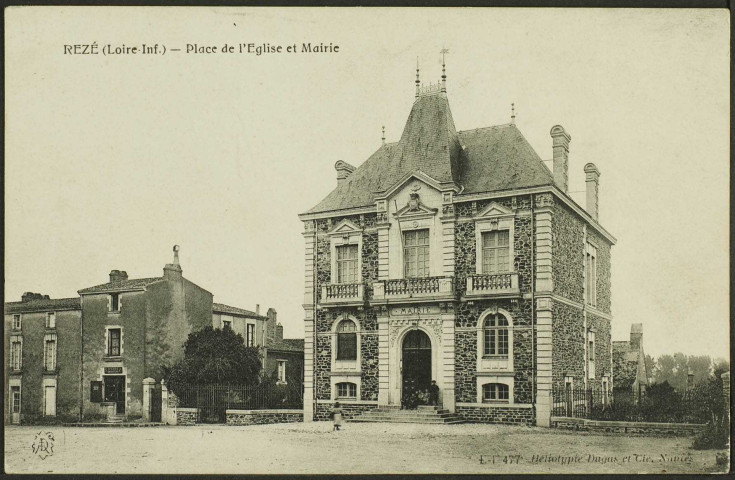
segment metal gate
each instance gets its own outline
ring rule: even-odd
[[[173,389],[178,398],[180,407],[196,408],[200,409],[200,416],[198,421],[204,423],[226,423],[226,410],[231,409],[250,410],[274,408],[302,408],[302,403],[300,397],[291,395],[290,389],[277,385],[239,386],[221,385],[202,385]]]

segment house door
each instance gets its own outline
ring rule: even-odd
[[[56,386],[51,386],[47,385],[44,389],[44,416],[56,416]]]
[[[407,334],[403,341],[402,350],[402,405],[409,405],[413,403],[411,398],[416,392],[421,391],[427,392],[432,380],[432,356],[431,343],[427,334],[420,330],[413,330]]]
[[[21,394],[19,386],[12,386],[11,389],[11,422],[14,424],[20,424],[21,404]]]
[[[121,376],[104,376],[104,398],[105,402],[116,402],[116,414],[125,414],[125,375]]]

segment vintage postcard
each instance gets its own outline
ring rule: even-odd
[[[713,9],[616,9],[113,7],[16,6],[5,9],[5,115],[4,466],[6,473],[321,474],[718,473],[730,471],[729,172],[730,93],[729,11]]]

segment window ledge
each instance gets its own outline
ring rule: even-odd
[[[506,360],[510,357],[507,355],[483,355],[482,359],[499,360]]]
[[[287,385],[287,382],[285,381],[278,381],[277,380],[276,385]]]
[[[333,369],[330,373],[331,376],[361,376],[361,370],[347,370]]]
[[[106,355],[104,356],[103,357],[103,361],[112,362],[122,362],[122,356],[110,356]]]
[[[108,314],[120,314],[120,310],[116,310],[114,311],[108,311]]]
[[[510,403],[509,400],[483,400],[482,402],[483,404],[492,405],[506,405]]]

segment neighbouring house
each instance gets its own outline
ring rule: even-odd
[[[283,326],[278,322],[275,331],[275,337],[269,339],[265,349],[265,361],[264,370],[266,375],[271,376],[275,375],[278,384],[287,385],[300,393],[302,392],[304,360],[304,339],[283,339]],[[275,323],[275,316],[273,316],[273,323]]]
[[[163,268],[163,276],[131,279],[125,271],[111,270],[108,282],[79,290],[79,297],[58,299],[30,292],[23,294],[21,302],[7,302],[4,306],[5,321],[4,352],[6,388],[5,403],[6,423],[30,423],[45,417],[55,417],[64,421],[91,420],[101,417],[131,420],[143,417],[144,379],[153,379],[153,392],[161,382],[163,366],[172,364],[183,357],[183,345],[190,333],[211,324],[216,328],[231,328],[241,334],[246,344],[261,347],[263,351],[264,369],[268,366],[266,347],[270,340],[274,362],[280,359],[290,362],[286,374],[301,367],[287,348],[274,341],[278,331],[275,310],[270,308],[266,316],[259,315],[259,305],[255,312],[213,302],[213,294],[185,278],[178,257],[178,247],[174,247],[174,261]],[[152,418],[161,412],[151,411]]]
[[[619,401],[629,398],[636,404],[646,394],[646,390],[650,382],[651,374],[645,360],[645,355],[643,347],[643,323],[631,324],[630,341],[613,341],[613,382],[615,394],[615,398]]]
[[[400,406],[436,380],[442,406],[469,421],[550,425],[552,389],[610,386],[612,374],[610,279],[611,247],[617,241],[598,221],[599,170],[593,163],[586,163],[586,208],[581,207],[568,195],[569,134],[559,124],[550,129],[553,170],[548,169],[514,123],[457,131],[450,111],[444,71],[439,85],[421,86],[417,74],[415,98],[399,141],[383,144],[358,168],[343,160],[336,162],[337,186],[320,203],[299,216],[304,225],[305,253],[305,331],[304,420],[324,420],[337,399],[353,414],[383,406]]]

